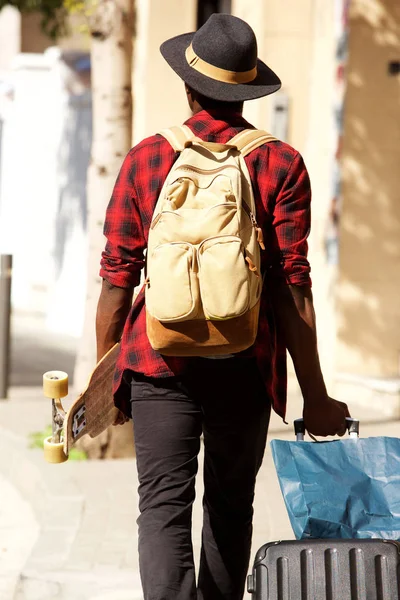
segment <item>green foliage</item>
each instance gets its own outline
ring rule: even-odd
[[[67,26],[66,17],[68,13],[63,0],[0,0],[0,10],[7,5],[13,6],[23,13],[39,13],[42,17],[41,25],[44,32],[53,40],[55,40],[61,36],[66,35],[67,31]]]
[[[69,456],[69,460],[80,461],[87,460],[87,454],[82,450],[80,450],[76,448],[72,448],[70,451]]]
[[[42,449],[44,440],[45,439],[52,435],[52,429],[51,425],[49,425],[42,431],[30,433],[29,436],[30,441],[29,446],[31,448],[38,448]]]
[[[49,424],[43,431],[35,432],[29,434],[29,447],[32,449],[43,449],[44,440],[52,435],[52,428]],[[69,453],[68,459],[78,461],[87,460],[87,455],[83,450],[79,450],[73,447]]]
[[[64,0],[63,4],[67,11],[72,14],[80,14],[89,17],[92,15],[98,3],[98,0]]]
[[[72,15],[78,15],[81,19],[81,23],[78,28],[79,32],[87,35],[91,35],[91,20],[95,12],[98,5],[99,0],[64,0],[63,4],[68,13]]]

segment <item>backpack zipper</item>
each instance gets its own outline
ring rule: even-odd
[[[154,229],[154,228],[157,224],[161,218],[163,214],[167,213],[168,214],[173,214],[177,217],[182,218],[182,215],[178,214],[176,211],[170,210],[162,210],[161,212],[156,215],[150,225],[150,229]]]
[[[250,209],[246,202],[242,200],[242,205],[244,209],[244,210],[250,219],[253,227],[255,230],[257,234],[257,241],[259,244],[262,250],[265,250],[265,247],[263,234],[262,230],[258,225],[256,218],[254,214]]]
[[[161,212],[156,215],[151,223],[150,228],[151,229],[155,229],[153,228],[157,225],[161,218],[163,214],[173,214],[173,215],[182,219],[182,215],[175,211],[171,210],[162,210]],[[226,203],[222,203],[211,206],[206,209],[206,213],[207,213],[218,208],[223,207],[235,208],[235,210],[237,206],[236,203],[230,202],[224,202]]]
[[[191,171],[202,174],[212,174],[217,173],[229,168],[233,168],[239,171],[241,170],[235,165],[229,165],[223,166],[213,169],[208,170],[199,168],[194,166],[185,164],[186,165],[183,165],[177,166],[176,170],[178,171],[181,169]]]

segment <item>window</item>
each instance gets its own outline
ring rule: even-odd
[[[197,17],[197,28],[201,27],[213,13],[231,13],[231,0],[198,0]]]

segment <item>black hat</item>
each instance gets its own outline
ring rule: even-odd
[[[192,88],[207,97],[220,101],[235,102],[254,99],[274,93],[281,87],[281,80],[267,65],[257,58],[257,41],[252,28],[244,21],[231,15],[214,13],[198,31],[177,36],[166,41],[161,45],[160,50],[164,58],[176,73]]]

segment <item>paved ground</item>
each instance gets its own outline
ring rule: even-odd
[[[21,497],[14,486],[0,474],[0,598],[5,599],[13,598],[13,593],[25,564],[39,535],[39,527],[29,503]]]
[[[137,481],[135,460],[69,462],[62,465],[44,464],[41,451],[28,449],[29,432],[42,430],[49,422],[49,404],[41,395],[41,389],[31,385],[40,383],[42,373],[56,364],[71,372],[75,342],[67,339],[61,345],[59,339],[22,327],[21,322],[13,327],[13,384],[9,400],[0,402],[0,600],[140,600],[142,596],[138,571],[136,519],[137,515]],[[253,552],[267,540],[293,538],[268,448],[259,477],[256,491]],[[200,544],[202,487],[199,479],[193,521],[194,547],[197,558]],[[379,425],[368,424],[363,429],[363,435],[399,435],[400,423],[387,423]],[[291,429],[282,434],[282,423],[274,417],[270,437],[291,438]],[[293,387],[290,404],[289,419],[300,415],[299,399]]]
[[[14,539],[7,523],[19,521],[20,509],[11,497],[2,509],[4,514],[0,521],[0,539],[16,548],[6,571],[9,590],[15,581],[15,572],[19,569],[21,574],[15,596],[0,594],[2,600],[95,600],[106,599],[108,591],[110,600],[138,600],[141,596],[138,573],[136,520],[137,516],[137,481],[135,460],[69,462],[62,465],[49,465],[43,462],[41,451],[27,449],[27,435],[30,430],[39,430],[48,423],[48,402],[39,397],[21,398],[20,387],[10,401],[0,403],[0,471],[6,479],[8,487],[25,507],[24,521]],[[258,547],[266,540],[292,536],[268,451],[257,487],[254,546]],[[202,486],[199,479],[197,497],[194,509],[194,548],[198,557],[200,543]],[[25,528],[30,537],[19,541],[18,533]],[[31,508],[20,498],[26,499]]]

